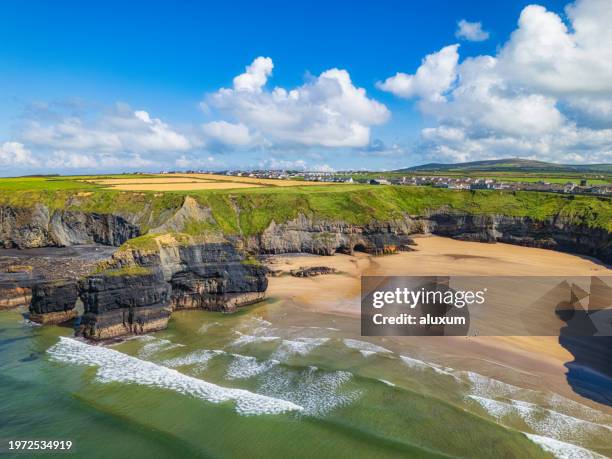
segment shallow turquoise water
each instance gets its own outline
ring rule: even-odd
[[[551,457],[537,442],[551,451],[588,454],[580,447],[608,454],[612,436],[610,417],[554,394],[520,388],[467,371],[450,368],[423,360],[418,350],[407,345],[399,351],[385,341],[358,337],[359,321],[293,310],[291,305],[271,301],[237,314],[225,315],[195,311],[175,313],[167,331],[106,346],[95,346],[73,339],[70,328],[31,326],[15,311],[0,314],[0,438],[72,439],[75,454],[91,457],[354,457]],[[539,436],[530,440],[523,432]]]

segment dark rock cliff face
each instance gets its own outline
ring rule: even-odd
[[[140,266],[161,268],[164,278],[172,287],[171,302],[174,309],[186,309],[199,308],[218,311],[234,311],[236,307],[252,303],[263,299],[267,285],[266,270],[263,266],[246,262],[244,257],[231,242],[216,242],[212,243],[162,247],[158,252],[142,255],[134,252],[135,262]]]
[[[59,323],[65,322],[72,319],[77,316],[76,306],[77,298],[77,287],[76,282],[69,280],[55,280],[36,284],[32,287],[32,298],[30,306],[30,320],[44,324]]]
[[[171,312],[170,303],[170,287],[164,280],[160,271],[139,275],[97,275],[91,276],[79,282],[79,291],[84,307],[85,312],[82,318],[80,332],[87,338],[99,340],[130,334],[139,334],[165,329]]]
[[[401,250],[409,250],[412,243],[410,235],[419,233],[432,234],[479,242],[499,242],[564,251],[596,257],[606,263],[612,263],[612,236],[607,230],[600,228],[592,228],[582,225],[571,224],[568,220],[558,217],[540,221],[525,217],[514,217],[495,215],[470,215],[440,211],[421,216],[410,216],[389,222],[375,222],[362,226],[351,225],[340,222],[317,221],[301,216],[292,221],[281,224],[272,223],[250,246],[251,250],[262,253],[279,253],[302,252],[326,255],[330,255],[336,252],[351,253],[354,249],[374,254],[391,253]]]
[[[217,243],[165,246],[156,251],[142,253],[137,251],[130,252],[130,257],[116,257],[113,266],[119,269],[135,265],[148,270],[150,274],[137,275],[116,273],[112,275],[91,275],[79,283],[79,293],[83,302],[85,313],[82,318],[81,329],[83,336],[92,339],[106,339],[129,334],[139,334],[166,328],[172,309],[200,309],[231,312],[242,306],[263,300],[267,286],[266,270],[263,266],[246,262],[243,257],[230,242]]]
[[[408,234],[418,232],[415,225],[408,219],[389,222],[378,222],[374,221],[364,226],[348,224],[340,221],[327,221],[315,220],[301,215],[294,220],[280,224],[273,222],[261,235],[257,240],[251,242],[251,250],[261,253],[287,253],[302,252],[323,255],[331,255],[337,252],[350,254],[355,250],[376,254],[391,253],[403,250],[410,250],[409,246],[414,243]]]
[[[590,228],[584,225],[576,225],[560,217],[540,221],[525,217],[515,217],[492,215],[464,215],[448,213],[433,213],[425,217],[415,217],[415,220],[420,222],[425,232],[466,240],[481,242],[501,242],[519,245],[563,251],[595,257],[608,264],[612,263],[612,235],[603,228]]]
[[[179,247],[180,270],[173,273],[170,279],[172,287],[172,301],[175,309],[194,308],[229,312],[234,310],[239,306],[250,304],[263,299],[267,288],[266,269],[261,265],[247,263],[231,243],[221,243]]]
[[[52,246],[65,246],[96,243],[107,245],[119,246],[130,238],[136,237],[140,234],[139,227],[116,215],[57,210],[52,212],[45,206],[37,205],[31,208],[19,208],[4,206],[0,206],[0,246],[7,248],[28,248]]]

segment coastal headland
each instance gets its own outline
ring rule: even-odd
[[[44,323],[57,323],[80,316],[79,334],[92,339],[103,339],[164,329],[173,310],[196,308],[230,312],[263,299],[268,285],[267,270],[260,260],[265,254],[300,253],[324,255],[364,253],[380,255],[414,250],[414,236],[434,234],[465,241],[508,244],[563,251],[597,258],[604,263],[612,262],[612,209],[609,198],[485,190],[460,191],[419,187],[336,185],[303,186],[299,181],[288,181],[290,186],[271,186],[267,181],[253,187],[230,189],[206,189],[209,180],[204,180],[204,189],[184,191],[128,191],[114,188],[117,180],[120,189],[127,181],[156,180],[156,178],[52,178],[4,179],[0,185],[0,246],[19,249],[69,246],[95,243],[118,247],[111,257],[97,262],[88,272],[65,276],[57,272],[39,282],[26,283],[8,275],[3,288],[7,296],[33,297],[30,307],[32,318]],[[183,177],[163,177],[172,184]]]

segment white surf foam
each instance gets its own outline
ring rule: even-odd
[[[272,356],[273,359],[281,361],[285,361],[295,355],[306,356],[317,347],[327,342],[330,338],[308,338],[302,337],[291,340],[282,340],[282,341]]]
[[[604,456],[590,450],[568,443],[557,440],[547,437],[526,433],[524,433],[529,439],[557,458],[558,459],[606,459]]]
[[[19,322],[23,325],[29,327],[39,327],[43,325],[36,322],[31,321],[28,319],[24,318]]]
[[[383,379],[379,379],[377,380],[391,387],[396,387],[396,384],[393,383],[387,380]]]
[[[213,403],[220,403],[230,401],[235,402],[235,409],[238,414],[245,415],[278,414],[293,411],[301,411],[302,407],[292,402],[254,393],[241,389],[225,388],[181,373],[175,370],[127,355],[109,348],[90,345],[72,338],[60,337],[60,341],[47,351],[53,360],[61,362],[98,367],[96,378],[101,383],[119,382],[135,384],[169,390],[186,395],[192,396]]]
[[[219,350],[211,350],[206,349],[195,351],[186,355],[162,361],[161,364],[167,367],[175,368],[176,367],[195,365],[199,371],[206,369],[208,362],[213,358],[219,355],[225,354],[225,351]]]
[[[349,372],[343,371],[328,372],[311,367],[298,371],[288,369],[278,366],[262,375],[262,383],[259,392],[293,402],[298,405],[303,407],[303,414],[314,416],[322,416],[340,407],[350,404],[360,396],[361,392],[357,390],[346,389],[344,386],[351,380],[353,375]]]
[[[558,394],[553,393],[549,396],[547,401],[554,410],[567,414],[573,414],[583,419],[585,419],[602,424],[605,424],[609,426],[612,424],[612,416],[604,413],[596,409],[567,398]]]
[[[456,376],[450,372],[455,371],[451,368],[443,367],[437,364],[426,362],[421,360],[406,356],[401,355],[400,358],[405,364],[411,368],[423,370],[424,369],[430,369],[439,374],[450,376],[456,378]]]
[[[147,359],[158,353],[185,346],[183,344],[173,343],[166,339],[157,338],[150,335],[143,335],[136,338],[145,342],[144,346],[140,350],[138,353],[139,358]]]
[[[535,391],[523,388],[507,383],[470,371],[460,371],[455,373],[455,374],[467,380],[471,386],[471,391],[473,395],[477,395],[483,397],[493,398],[498,397],[507,397],[519,395],[519,394],[527,396],[532,395]]]
[[[226,379],[246,379],[260,374],[279,364],[277,360],[258,361],[255,357],[236,354],[232,354],[234,359],[227,368]]]
[[[511,415],[519,417],[534,431],[541,435],[558,440],[567,440],[579,442],[598,436],[604,439],[612,434],[612,429],[607,426],[584,420],[541,407],[535,404],[518,400],[501,401],[479,396],[469,395],[468,397],[481,405],[491,415],[499,420]]]
[[[343,340],[344,345],[348,348],[358,350],[364,357],[368,357],[375,354],[382,353],[391,353],[393,352],[381,346],[379,346],[369,342],[347,338]]]
[[[251,344],[270,342],[282,339],[277,336],[262,336],[246,334],[236,331],[235,333],[240,336],[229,345],[231,346],[235,346],[239,347],[244,346]]]
[[[222,324],[218,323],[220,322],[208,322],[210,323],[205,323],[198,329],[198,333],[200,334],[204,334],[205,333],[211,328]]]

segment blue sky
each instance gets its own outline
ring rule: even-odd
[[[0,174],[11,175],[51,169],[71,173],[137,169],[290,167],[332,169],[362,168],[391,169],[433,160],[446,162],[507,156],[521,156],[565,162],[609,162],[612,88],[606,86],[610,49],[594,44],[591,33],[605,39],[597,29],[580,25],[595,21],[603,30],[611,8],[604,0],[580,0],[566,10],[566,2],[538,2],[538,9],[523,1],[335,2],[179,2],[50,2],[8,1],[0,5]],[[258,83],[237,88],[234,79],[259,57],[269,58],[251,69]],[[279,102],[274,95],[275,87],[298,91]],[[593,81],[584,81],[579,68],[589,66]],[[430,64],[414,77],[426,56],[431,56]],[[483,56],[495,60],[495,70],[484,64]],[[548,37],[558,41],[539,50]],[[331,69],[345,70],[345,74],[324,74]],[[529,122],[508,128],[518,118]],[[462,34],[458,22],[469,21]],[[564,132],[566,141],[560,143],[558,132]]]

